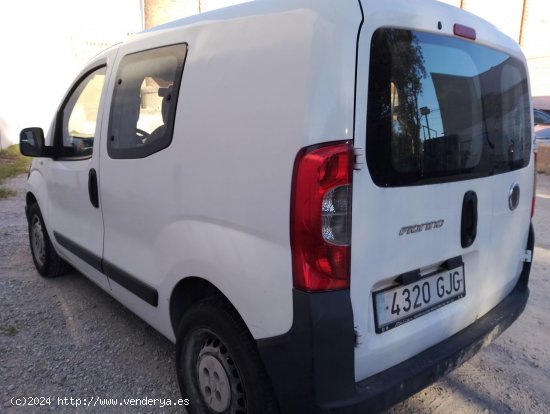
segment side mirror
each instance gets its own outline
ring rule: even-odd
[[[33,157],[47,157],[50,155],[46,155],[46,150],[43,129],[36,127],[32,127],[23,129],[20,134],[20,151],[22,155]]]

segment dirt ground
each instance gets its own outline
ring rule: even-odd
[[[174,353],[172,344],[77,272],[56,279],[46,280],[39,277],[34,269],[29,249],[24,211],[24,187],[25,177],[21,175],[7,184],[19,193],[16,197],[0,201],[0,413],[88,412],[109,413],[181,412],[181,408],[152,406],[108,408],[59,404],[59,398],[81,398],[81,403],[96,398],[159,398],[177,400],[180,396],[174,369]],[[526,310],[516,323],[492,344],[464,365],[430,387],[391,409],[388,413],[550,413],[550,282],[550,176],[538,175],[537,211],[535,216],[536,246],[530,285],[531,295]],[[54,397],[53,405],[16,407],[9,401],[15,396]]]

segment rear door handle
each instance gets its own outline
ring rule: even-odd
[[[96,171],[93,167],[89,172],[88,188],[90,201],[92,205],[96,208],[99,208],[98,184],[97,179],[97,175]]]
[[[464,249],[470,246],[474,243],[477,234],[478,214],[477,203],[478,205],[477,194],[473,191],[468,191],[464,196],[462,209],[461,228],[461,244]]]

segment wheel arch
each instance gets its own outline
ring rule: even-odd
[[[190,276],[179,281],[174,287],[170,296],[169,307],[170,320],[172,330],[176,336],[177,334],[179,323],[184,314],[195,304],[203,300],[210,298],[220,298],[229,304],[233,309],[240,319],[244,321],[242,317],[227,297],[222,291],[209,281],[200,277]]]
[[[28,214],[28,210],[32,204],[38,204],[37,198],[35,196],[31,191],[28,191],[26,195],[26,204],[25,209],[26,207],[26,211]]]
[[[33,167],[36,164],[33,162],[27,181],[26,188],[26,198],[25,211],[28,212],[28,209],[34,204],[38,205],[44,220],[47,220],[48,215],[47,188],[43,172]]]

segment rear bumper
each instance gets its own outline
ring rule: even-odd
[[[416,393],[463,363],[496,338],[518,318],[525,308],[529,294],[528,283],[531,263],[525,263],[519,280],[513,291],[493,309],[468,327],[442,342],[399,364],[358,383],[354,381],[354,356],[355,336],[349,291],[310,294],[295,290],[293,294],[294,304],[294,322],[290,331],[282,336],[257,341],[259,351],[272,381],[282,412],[291,413],[359,412],[364,413],[379,412]],[[534,250],[534,233],[531,225],[527,249]]]

